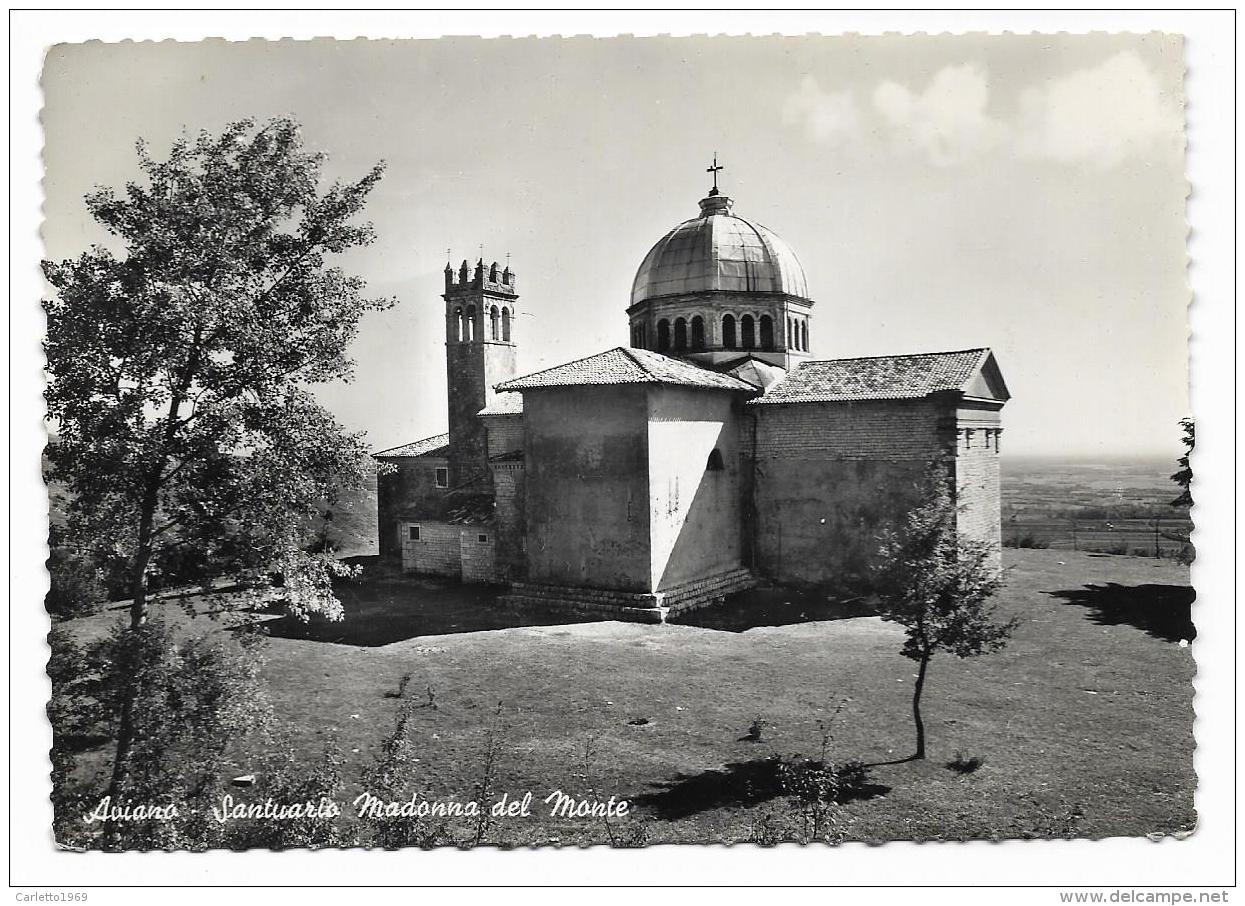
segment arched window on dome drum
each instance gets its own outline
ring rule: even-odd
[[[676,351],[686,351],[688,344],[687,321],[681,317],[675,320],[674,329],[674,345]]]
[[[509,308],[503,308],[501,317],[502,331],[502,340],[505,342],[510,342],[511,336],[511,317]]]
[[[645,348],[644,324],[641,322],[633,325],[632,330],[632,340],[631,344],[633,348]]]
[[[474,341],[476,337],[476,310],[474,305],[470,305],[466,310],[465,316],[464,337],[467,341]]]
[[[705,349],[705,342],[704,321],[701,316],[697,315],[691,319],[691,345],[692,349],[697,351]]]
[[[795,320],[789,317],[786,320],[787,333],[786,331],[787,339],[786,345],[787,349],[793,349],[794,347],[793,328]]]
[[[722,344],[725,349],[735,349],[737,345],[736,334],[736,326],[735,319],[732,315],[728,314],[723,317],[722,324]]]
[[[454,309],[453,318],[454,323],[453,328],[453,337],[456,342],[462,342],[464,334],[463,323],[463,312],[461,306]]]
[[[762,350],[771,351],[774,349],[774,342],[773,319],[768,315],[762,315],[759,320],[760,346]]]
[[[807,321],[802,321],[800,325],[801,337],[801,350],[807,352],[808,350],[808,326]]]
[[[500,338],[499,329],[499,311],[496,306],[492,306],[490,310],[490,339],[497,342]]]
[[[662,352],[667,352],[670,347],[670,325],[668,320],[663,319],[658,322],[657,329],[657,351]]]
[[[742,345],[744,349],[751,349],[755,347],[755,325],[754,320],[751,315],[744,315],[741,319],[741,323]]]

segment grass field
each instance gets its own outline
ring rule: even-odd
[[[872,795],[839,807],[835,824],[845,840],[950,839],[1164,834],[1184,832],[1193,826],[1192,654],[1178,641],[1191,635],[1187,570],[1171,561],[1042,550],[1009,550],[1002,609],[1024,621],[1004,652],[963,662],[941,655],[932,664],[925,705],[930,754],[926,762],[902,762],[914,745],[909,707],[914,665],[898,654],[902,632],[875,617],[768,600],[778,626],[749,626],[735,616],[724,623],[731,631],[693,626],[533,620],[544,625],[513,625],[477,592],[420,582],[378,578],[346,593],[347,621],[335,629],[337,641],[275,636],[268,645],[266,674],[280,715],[298,729],[295,746],[310,761],[335,734],[346,753],[345,777],[353,784],[394,722],[398,681],[410,673],[409,695],[437,704],[416,710],[410,735],[419,749],[420,783],[428,798],[470,798],[487,746],[486,731],[500,702],[500,752],[494,789],[537,798],[533,817],[498,820],[486,842],[504,845],[603,842],[600,822],[545,818],[540,802],[550,791],[626,797],[635,811],[622,825],[645,825],[648,841],[748,841],[763,818],[784,814],[765,761],[771,754],[816,756],[823,741],[818,724],[839,706],[829,757],[867,763]],[[188,632],[221,631],[219,624],[163,606]],[[75,635],[98,635],[114,614],[75,620]],[[759,742],[747,739],[747,729],[758,717],[766,727]],[[947,766],[957,759],[983,762],[969,774]]]

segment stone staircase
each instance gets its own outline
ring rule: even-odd
[[[549,585],[520,581],[512,583],[509,593],[501,597],[501,603],[520,608],[545,608],[600,615],[607,618],[646,623],[662,623],[671,615],[710,605],[725,595],[754,586],[757,581],[746,568],[740,567],[678,585],[660,592],[644,593],[582,587]]]

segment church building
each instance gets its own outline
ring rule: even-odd
[[[518,285],[513,271],[480,261],[444,271],[449,431],[376,454],[392,467],[378,479],[380,551],[409,571],[506,586],[511,603],[561,606],[626,619],[657,621],[762,581],[857,588],[867,575],[879,530],[897,524],[919,499],[927,474],[943,475],[957,507],[957,531],[998,548],[1001,540],[999,455],[1002,409],[1010,394],[989,348],[834,360],[816,359],[811,300],[802,266],[791,248],[770,230],[734,213],[733,201],[714,189],[699,202],[699,215],[674,227],[642,258],[627,307],[630,344],[528,375],[516,371]]]

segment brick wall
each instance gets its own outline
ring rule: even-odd
[[[993,560],[996,567],[1001,566],[1001,501],[999,451],[1001,440],[1000,415],[996,407],[962,407],[957,413],[956,472],[957,531],[965,536],[991,545],[995,552]]]
[[[953,415],[945,405],[930,398],[909,400],[750,406],[759,416],[755,452],[759,459],[800,457],[826,459],[902,461],[930,458],[947,452]]]
[[[523,417],[521,413],[502,415],[489,415],[481,418],[487,433],[487,449],[489,458],[504,453],[523,450]]]
[[[777,581],[798,584],[834,584],[848,586],[863,582],[875,555],[877,534],[885,527],[896,525],[919,498],[922,481],[931,462],[948,462],[954,453],[955,413],[942,399],[749,406],[755,414],[755,458],[752,501],[752,559],[755,570]]]

